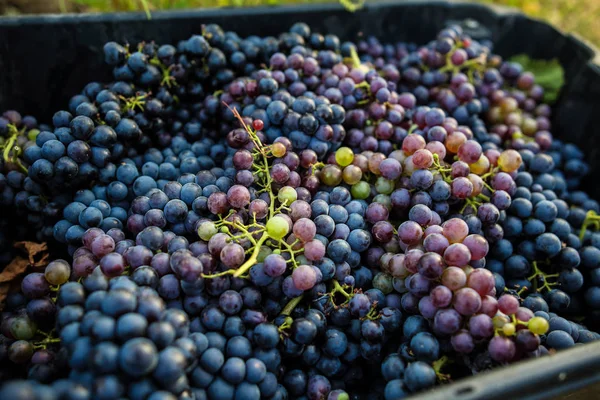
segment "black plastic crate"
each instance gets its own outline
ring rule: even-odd
[[[406,41],[424,43],[432,39],[437,32],[449,23],[467,21],[464,26],[476,39],[489,38],[495,43],[495,52],[503,56],[525,53],[534,58],[551,59],[557,57],[565,71],[566,84],[554,109],[553,134],[583,147],[593,172],[583,186],[596,198],[600,200],[600,187],[595,179],[600,169],[600,53],[573,36],[562,33],[551,26],[510,9],[450,1],[392,1],[368,2],[361,10],[351,14],[338,4],[330,4],[232,9],[196,10],[153,13],[150,21],[143,13],[70,15],[0,18],[0,109],[16,109],[46,121],[91,79],[109,81],[111,72],[103,63],[102,45],[109,40],[133,43],[155,40],[160,43],[174,43],[200,31],[201,23],[217,23],[244,36],[255,34],[276,35],[299,21],[307,22],[316,31],[335,34],[350,41],[362,35],[374,35],[384,42]],[[568,398],[572,400],[598,398],[600,389],[600,342],[576,347],[551,356],[519,363],[458,381],[415,396],[424,399],[549,399]]]

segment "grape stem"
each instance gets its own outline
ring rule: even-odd
[[[36,349],[46,349],[48,345],[62,342],[60,338],[54,338],[48,337],[39,342],[37,342],[32,346]]]
[[[298,296],[289,301],[283,309],[280,314],[283,315],[290,315],[296,306],[300,303],[304,296],[304,294],[302,294]]]
[[[586,214],[586,216],[582,224],[582,226],[579,234],[579,238],[582,242],[586,233],[588,226],[593,225],[596,230],[600,230],[600,216],[593,210],[589,210]]]
[[[433,362],[432,366],[435,372],[437,377],[440,382],[445,382],[450,380],[451,378],[450,374],[445,374],[441,373],[441,369],[448,363],[452,361],[446,356],[444,356],[439,359]]]
[[[535,291],[540,291],[545,289],[549,291],[553,289],[550,287],[558,284],[555,282],[551,282],[553,283],[548,282],[548,278],[558,278],[559,274],[547,274],[542,271],[538,266],[536,261],[533,261],[532,264],[534,271],[532,275],[527,278],[532,284]],[[538,288],[538,279],[541,279],[543,281],[543,285]]]
[[[265,231],[258,241],[257,241],[253,252],[249,259],[233,273],[233,277],[239,277],[247,271],[256,264],[260,250],[262,244],[270,237]]]

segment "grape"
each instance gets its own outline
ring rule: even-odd
[[[71,271],[70,265],[66,261],[62,260],[56,260],[49,263],[45,270],[44,275],[46,280],[52,285],[60,285],[68,281]]]
[[[287,221],[281,217],[275,216],[267,221],[266,228],[268,235],[275,239],[281,239],[287,235],[290,229]]]
[[[341,147],[336,151],[335,156],[336,161],[340,166],[345,167],[349,165],[353,162],[354,158],[354,154],[350,148],[346,147]]]
[[[472,352],[475,348],[475,344],[473,338],[469,332],[465,330],[460,330],[452,336],[451,341],[452,346],[454,350],[460,353],[467,354]]]
[[[478,161],[482,154],[482,150],[481,145],[476,141],[472,140],[468,140],[463,143],[460,146],[457,153],[459,160],[464,162],[468,164],[472,164]]]
[[[528,328],[532,333],[540,335],[544,334],[548,331],[549,327],[548,321],[545,319],[541,317],[534,317],[529,320]]]
[[[413,244],[418,242],[421,238],[423,234],[423,230],[416,222],[412,221],[404,221],[398,228],[398,233],[399,239],[403,242],[407,244]]]
[[[293,281],[296,288],[300,290],[308,290],[312,288],[316,283],[317,278],[316,273],[313,268],[307,265],[300,265],[293,271],[292,276]]]
[[[491,272],[485,269],[476,269],[469,274],[467,281],[467,286],[473,289],[482,296],[488,294],[494,287],[494,278]]]
[[[428,279],[435,279],[441,276],[443,272],[445,266],[444,262],[442,258],[439,254],[430,252],[431,253],[426,253],[419,259],[417,267],[418,272],[423,276]]]
[[[472,257],[468,247],[461,243],[453,243],[444,250],[443,257],[444,260],[447,264],[460,267],[466,266],[470,262]]]
[[[497,162],[502,171],[507,172],[512,172],[517,170],[520,166],[522,162],[521,154],[514,150],[510,149],[502,152],[499,157]]]
[[[443,255],[445,250],[449,245],[448,239],[440,233],[434,233],[427,235],[427,230],[425,232],[426,236],[423,241],[423,245],[426,251],[433,252]]]
[[[486,256],[489,250],[489,245],[483,236],[477,234],[473,234],[467,236],[462,242],[469,250],[471,254],[471,260],[474,261],[480,260]]]
[[[461,314],[465,316],[469,316],[474,314],[478,312],[482,305],[482,301],[480,295],[474,290],[470,288],[462,288],[455,292],[454,297],[453,305],[456,310]]]
[[[228,191],[226,196],[227,200],[232,207],[237,208],[242,208],[249,204],[250,200],[250,194],[247,188],[243,186],[239,185],[233,185]]]
[[[468,225],[463,221],[457,218],[451,218],[442,224],[443,231],[443,235],[447,238],[450,243],[461,243],[467,236],[469,232]]]
[[[441,283],[452,291],[456,291],[466,286],[467,282],[467,276],[461,268],[450,266],[444,270],[441,279]]]
[[[516,349],[514,342],[507,338],[500,336],[494,336],[490,341],[488,345],[488,350],[491,358],[499,362],[507,362],[511,360],[515,355]]]
[[[431,292],[430,297],[431,295],[431,303],[434,307],[439,308],[443,308],[447,307],[451,304],[452,298],[452,291],[448,287],[439,285],[435,287]]]
[[[286,261],[281,255],[275,254],[269,254],[264,260],[264,270],[267,275],[274,277],[281,276],[286,270]]]
[[[494,328],[492,318],[485,314],[477,314],[479,315],[472,316],[469,320],[469,331],[473,338],[478,339],[488,338],[492,336],[494,332]]]
[[[507,315],[511,315],[516,313],[519,307],[519,302],[515,296],[509,295],[502,295],[498,300],[498,307],[501,312]]]
[[[311,241],[314,237],[316,233],[316,227],[313,221],[307,218],[300,218],[294,223],[293,230],[294,235],[303,242],[307,242]]]

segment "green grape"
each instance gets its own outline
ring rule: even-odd
[[[509,318],[507,316],[501,315],[496,315],[492,320],[495,328],[501,328],[506,324],[510,322]]]
[[[35,141],[40,132],[40,130],[36,129],[31,129],[28,133],[27,135],[29,140],[31,141]]]
[[[547,320],[541,317],[532,317],[528,322],[528,328],[532,333],[536,334],[541,335],[545,334],[548,330],[549,328],[549,324]]]
[[[261,246],[257,257],[257,261],[258,263],[262,263],[267,256],[273,253],[273,251],[267,246]]]
[[[28,340],[32,339],[35,335],[37,331],[37,327],[35,323],[29,319],[29,317],[25,315],[25,316],[14,318],[10,326],[11,333],[16,339],[21,340]]]
[[[367,182],[363,181],[357,183],[351,187],[351,192],[352,196],[356,199],[367,199],[370,193],[370,186]]]
[[[378,194],[373,198],[373,202],[376,202],[381,204],[385,206],[390,212],[392,208],[391,197],[385,194]]]
[[[281,217],[275,216],[269,220],[266,224],[266,231],[269,236],[274,239],[279,240],[286,236],[289,231],[289,225],[287,221]]]
[[[295,258],[298,265],[309,265],[312,263],[302,254],[295,257]]]
[[[393,290],[393,280],[391,276],[385,273],[381,272],[376,274],[374,278],[372,283],[374,288],[378,289],[384,294],[390,294]]]
[[[352,150],[350,148],[346,147],[341,147],[336,151],[335,155],[335,159],[338,164],[343,167],[350,165],[353,162],[354,158],[354,154]]]
[[[375,183],[375,188],[378,193],[385,194],[390,194],[394,191],[395,185],[394,181],[389,180],[382,177],[378,177]]]
[[[296,200],[297,200],[297,193],[295,189],[293,187],[289,186],[285,186],[280,189],[279,190],[277,195],[279,200],[282,204],[289,205]]]
[[[45,279],[52,285],[61,285],[69,280],[71,269],[67,262],[63,260],[56,260],[49,263],[45,270]]]
[[[516,330],[516,326],[512,323],[506,323],[502,328],[502,332],[503,332],[505,336],[511,336],[515,334]]]
[[[319,177],[322,183],[328,186],[333,186],[331,187],[338,186],[342,181],[342,172],[339,166],[330,164],[327,164],[320,172]]]
[[[217,228],[214,223],[215,222],[210,221],[206,221],[199,225],[198,230],[198,235],[202,240],[207,241],[218,232]]]

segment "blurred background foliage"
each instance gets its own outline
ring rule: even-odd
[[[5,14],[74,12],[143,11],[205,7],[246,7],[264,5],[275,5],[295,3],[307,4],[332,0],[0,0],[0,13]],[[529,15],[545,20],[567,32],[575,32],[600,48],[600,0],[472,0],[476,2],[508,6],[517,8]],[[338,0],[349,8],[353,8],[368,0]]]

